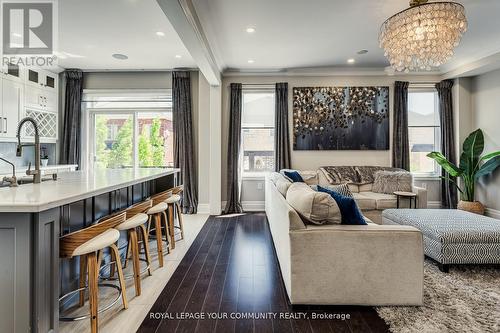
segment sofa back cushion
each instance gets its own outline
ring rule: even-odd
[[[396,168],[379,166],[355,166],[354,168],[358,176],[358,184],[366,184],[373,183],[375,178],[375,173],[379,171],[404,171],[406,170]]]
[[[274,184],[283,197],[285,197],[289,187],[289,186],[293,183],[280,173],[274,172],[272,172],[268,177],[270,181]]]
[[[411,192],[412,190],[412,185],[413,181],[411,173],[404,171],[376,171],[372,191],[378,193],[392,194],[396,191]]]
[[[328,223],[335,224],[340,224],[342,219],[339,208],[335,200],[327,193],[317,192],[308,185],[304,183],[294,183],[289,186],[286,196],[286,199],[289,205],[296,210],[299,215],[307,222],[315,224],[324,224]]]
[[[288,178],[285,173],[286,172],[291,172],[295,171],[298,172],[304,182],[309,185],[317,185],[318,183],[318,176],[317,171],[301,170],[285,169],[283,169],[279,172],[283,175]]]

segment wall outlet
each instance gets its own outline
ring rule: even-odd
[[[263,190],[263,183],[262,182],[258,182],[257,185],[257,189],[259,190]]]

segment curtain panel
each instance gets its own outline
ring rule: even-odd
[[[230,88],[230,104],[229,127],[227,166],[227,202],[224,212],[225,214],[236,213],[240,213],[243,211],[240,199],[240,190],[241,172],[240,168],[241,152],[241,128],[242,106],[242,83],[231,83]]]
[[[392,167],[404,169],[410,171],[410,160],[408,126],[408,90],[409,82],[396,81],[394,88],[394,103],[393,132]]]
[[[284,82],[282,83],[276,83],[275,90],[275,171],[278,171],[282,169],[291,169],[290,144],[290,138],[288,116],[288,83]]]
[[[186,71],[173,71],[172,76],[173,128],[174,132],[174,166],[180,169],[180,178],[184,187],[182,203],[182,207],[183,213],[190,214],[196,214],[198,202],[197,171],[194,156],[193,127],[192,121],[191,92],[190,72]]]
[[[81,167],[81,112],[83,89],[83,72],[78,69],[68,69],[63,72],[65,83],[64,117],[63,122],[60,157],[60,164],[77,164]]]
[[[456,164],[455,143],[454,129],[453,110],[452,92],[453,82],[452,80],[445,80],[436,84],[436,88],[438,93],[440,121],[441,125],[441,153],[452,163]],[[452,182],[456,182],[455,177],[450,177],[450,180],[442,179],[441,188],[441,206],[447,208],[456,208],[458,200],[456,188]],[[441,175],[446,176],[444,169]]]

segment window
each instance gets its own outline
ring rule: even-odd
[[[143,167],[173,167],[173,142],[171,98],[170,93],[135,93],[111,92],[109,93],[85,93],[83,105],[89,116],[90,131],[87,150],[90,156],[88,165],[101,168],[122,168],[138,166]]]
[[[429,152],[436,151],[440,151],[440,125],[437,90],[430,88],[428,89],[410,89],[408,99],[408,122],[410,153],[410,171],[424,176],[435,176],[439,174],[439,167],[435,161],[426,156]]]
[[[275,158],[274,153],[274,130],[275,98],[275,94],[273,90],[247,90],[243,89],[242,124],[243,169],[243,177],[261,176],[263,172],[273,171]]]

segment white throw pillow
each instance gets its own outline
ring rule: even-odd
[[[304,183],[292,183],[288,189],[286,196],[287,202],[308,222],[315,224],[340,224],[342,219],[339,208],[336,202],[328,193],[318,192],[314,191],[310,186]]]

